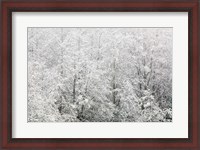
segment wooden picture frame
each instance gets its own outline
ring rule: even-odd
[[[1,68],[0,72],[1,76],[1,136],[0,135],[1,143],[1,149],[13,149],[22,148],[31,149],[35,148],[48,149],[52,148],[56,149],[60,148],[69,149],[75,148],[80,149],[120,149],[162,149],[187,149],[195,150],[200,149],[200,145],[199,138],[200,134],[199,97],[199,20],[199,0],[149,0],[151,1],[143,0],[139,1],[133,0],[123,0],[125,1],[117,0],[94,0],[96,1],[86,0],[83,2],[80,0],[36,0],[31,0],[27,1],[23,0],[6,0],[1,2],[2,6],[1,32],[2,30],[1,43],[2,43],[0,56],[1,64]],[[189,95],[188,99],[189,105],[189,138],[156,138],[152,139],[146,138],[122,138],[118,139],[112,138],[83,138],[85,139],[77,138],[35,138],[12,138],[12,75],[12,12],[71,12],[69,11],[82,12],[149,12],[188,12],[189,16],[189,48],[189,56],[188,60],[189,66]]]

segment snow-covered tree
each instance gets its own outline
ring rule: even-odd
[[[172,28],[28,28],[28,121],[33,122],[93,122],[161,122],[172,121]]]

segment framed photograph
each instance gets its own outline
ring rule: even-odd
[[[1,149],[74,149],[172,149],[195,150],[200,149],[199,136],[199,73],[199,0],[148,0],[123,0],[94,0],[55,0],[28,0],[8,0],[1,2],[2,18],[1,28],[2,34],[1,39],[2,47],[0,55],[1,61],[1,138]]]

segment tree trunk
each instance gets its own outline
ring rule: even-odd
[[[74,76],[73,87],[73,102],[75,102],[76,98],[76,75]]]
[[[116,88],[116,62],[114,61],[116,61],[114,58],[113,65],[113,75],[112,88],[113,92],[112,93],[112,100],[115,105],[116,102],[116,90],[115,92]]]
[[[73,87],[73,95],[72,93],[73,97],[73,102],[77,101],[76,100],[76,85],[77,79],[76,66],[76,62],[75,53],[74,55],[74,74]],[[78,47],[77,48],[78,52],[80,49],[80,41],[81,43],[80,38],[79,36],[77,43]]]

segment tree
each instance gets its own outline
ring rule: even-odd
[[[133,122],[172,121],[172,28],[28,28],[28,115],[29,121],[59,121],[74,122],[78,121],[87,122],[107,122],[116,121]]]

